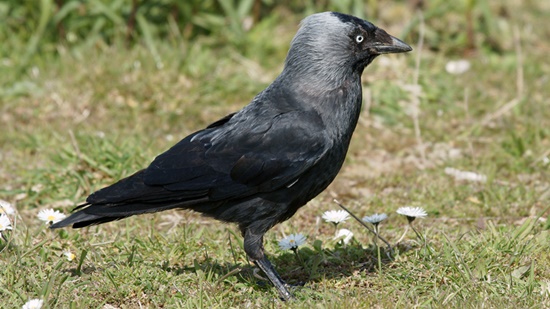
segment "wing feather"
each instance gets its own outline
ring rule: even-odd
[[[246,120],[227,117],[219,121],[214,125],[190,135],[159,156],[145,169],[111,186],[98,191],[88,198],[88,203],[145,203],[172,202],[176,203],[189,200],[206,201],[215,201],[246,196],[259,192],[272,191],[294,182],[305,171],[313,166],[331,146],[323,132],[323,125],[319,117],[310,112],[291,111],[267,117]]]

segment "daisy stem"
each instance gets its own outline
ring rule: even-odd
[[[378,267],[379,272],[380,274],[382,273],[382,269],[381,252],[380,247],[375,243],[377,251]]]
[[[423,241],[424,243],[424,239],[417,231],[411,223],[409,223],[409,224],[413,230],[416,234],[416,235],[422,243]]]
[[[296,256],[297,260],[301,265],[301,266],[305,268],[305,264],[303,260],[299,254],[298,252],[298,248],[292,248],[291,250],[293,251]]]
[[[365,223],[360,219],[356,216],[338,201],[339,200],[334,199],[333,201],[343,209],[347,212],[357,221],[361,224],[368,230],[375,235],[376,235],[376,237],[383,241],[387,246],[390,253],[393,253],[393,250],[390,244],[383,238],[379,235],[373,230]]]
[[[397,242],[396,242],[397,244],[401,242],[405,236],[408,231],[409,225],[407,225],[404,232]]]
[[[378,270],[381,275],[382,271],[382,267],[381,254],[380,245],[379,247],[377,243],[378,235],[378,229],[376,224],[374,229],[376,233],[376,235],[374,235],[373,240],[374,246],[376,247],[377,253],[377,262]]]

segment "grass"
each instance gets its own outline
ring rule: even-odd
[[[145,46],[126,47],[116,44],[75,51],[67,48],[60,56],[39,56],[21,76],[9,58],[1,62],[0,115],[0,198],[10,202],[18,209],[13,231],[5,233],[7,241],[0,241],[0,294],[3,308],[18,308],[30,298],[42,298],[49,308],[174,308],[287,307],[309,308],[500,307],[533,308],[550,307],[550,225],[546,220],[550,203],[550,112],[548,82],[550,67],[546,60],[550,44],[544,13],[549,5],[534,3],[525,6],[510,0],[504,4],[510,14],[497,25],[499,35],[490,39],[503,48],[497,51],[480,46],[475,54],[467,54],[472,68],[462,75],[449,75],[444,68],[447,62],[464,56],[454,52],[457,42],[439,41],[440,49],[427,48],[434,45],[430,16],[426,15],[426,47],[409,54],[378,58],[363,74],[366,104],[343,170],[330,188],[299,211],[293,218],[267,233],[265,246],[281,275],[291,283],[306,283],[295,290],[296,300],[287,304],[280,302],[274,289],[254,275],[254,267],[247,261],[237,229],[187,211],[157,213],[81,230],[50,231],[35,217],[40,209],[53,208],[67,212],[89,194],[147,165],[152,158],[188,134],[245,105],[258,92],[277,76],[299,18],[272,18],[265,24],[248,34],[261,49],[256,55],[250,45],[245,52],[234,47],[215,45],[215,37],[201,38],[179,45],[157,42],[156,51],[162,60],[162,69]],[[318,219],[325,210],[336,209],[335,196],[359,217],[385,211],[391,217],[380,225],[381,235],[396,247],[395,260],[383,259],[382,268],[378,269],[377,251],[370,234],[356,222],[348,221],[338,227],[352,229],[355,237],[346,247],[332,240],[335,227]],[[426,242],[418,241],[411,229],[397,245],[408,221],[394,212],[403,205],[422,206],[430,215],[413,223]],[[307,245],[298,250],[301,261],[290,251],[280,252],[276,241],[292,232],[308,235]],[[456,181],[444,172],[445,166],[486,175],[487,183]],[[381,17],[399,33],[400,20],[416,20],[417,14],[399,18]],[[68,262],[62,254],[65,249],[76,253],[76,259]]]

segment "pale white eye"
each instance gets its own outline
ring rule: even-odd
[[[359,43],[363,42],[364,38],[362,35],[357,35],[355,39],[357,43]]]

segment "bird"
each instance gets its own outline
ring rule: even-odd
[[[304,19],[290,44],[283,70],[268,87],[256,95],[248,105],[187,136],[156,158],[145,168],[89,195],[84,203],[77,206],[72,215],[50,226],[54,229],[69,226],[80,228],[122,219],[127,217],[173,209],[188,209],[224,222],[236,223],[243,237],[244,250],[249,259],[260,268],[285,301],[293,298],[288,286],[279,275],[267,257],[263,245],[264,234],[274,226],[290,218],[304,205],[323,191],[334,180],[342,166],[361,111],[362,99],[361,77],[365,67],[381,54],[410,52],[413,48],[364,19],[338,12],[323,12],[310,15]]]

